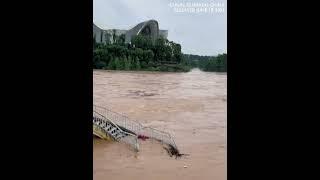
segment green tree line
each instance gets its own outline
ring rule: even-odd
[[[185,72],[190,70],[191,66],[184,60],[181,51],[181,45],[172,41],[162,38],[156,39],[154,43],[150,36],[139,35],[132,37],[131,43],[125,43],[125,39],[124,35],[118,36],[117,37],[114,32],[113,38],[114,42],[101,43],[97,43],[93,39],[93,64],[94,68],[98,69],[121,70],[139,70],[162,71],[181,71]]]
[[[194,68],[198,68],[204,71],[215,72],[227,72],[227,54],[223,53],[225,54],[220,54],[216,56],[202,56],[189,54],[185,54],[184,53],[183,58],[186,59],[187,64]]]

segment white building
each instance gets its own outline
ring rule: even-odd
[[[111,42],[110,43],[114,42],[113,37],[114,34],[118,36],[122,35],[123,33],[125,36],[125,43],[130,43],[133,36],[141,34],[151,36],[151,39],[154,41],[160,36],[164,38],[167,38],[168,34],[168,30],[159,30],[159,26],[157,21],[155,20],[147,20],[149,21],[142,22],[138,24],[131,29],[129,30],[109,29],[103,29],[97,26],[93,23],[93,36],[96,42],[101,43]]]

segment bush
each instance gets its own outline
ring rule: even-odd
[[[97,69],[101,69],[105,67],[106,67],[106,63],[102,61],[97,61],[96,63],[95,61],[95,66]]]
[[[138,70],[142,69],[141,68],[140,61],[138,57],[136,59],[135,69]]]
[[[130,70],[131,66],[131,58],[129,59],[128,60],[125,56],[124,61],[124,70]]]
[[[162,66],[159,67],[159,70],[162,71],[167,71],[167,67],[162,65]]]
[[[169,72],[175,72],[175,69],[171,67],[168,67],[167,70]]]
[[[107,69],[114,70],[116,69],[115,63],[114,59],[111,59],[109,62]]]
[[[144,61],[142,61],[141,64],[141,68],[144,69],[148,67],[147,63]]]
[[[122,66],[121,60],[117,57],[116,56],[114,63],[115,61],[115,69],[118,70],[122,70],[123,69]]]
[[[145,69],[147,70],[145,71],[160,71],[159,67],[149,67]]]

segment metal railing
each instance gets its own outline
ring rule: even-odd
[[[99,112],[97,112],[94,108],[93,111],[93,117],[97,117],[101,119],[103,121],[107,121],[111,123],[113,126],[117,128],[117,130],[121,132],[121,133],[126,135],[126,136],[119,139],[120,142],[123,142],[130,145],[137,151],[139,150],[138,136],[136,135],[122,130],[116,123],[109,119],[105,116]],[[98,124],[97,124],[98,126],[100,125]],[[107,122],[103,122],[105,123]]]
[[[143,127],[139,122],[132,120],[131,121],[128,117],[118,113],[110,110],[106,108],[94,105],[94,111],[98,112],[104,115],[106,118],[120,126],[125,128],[129,130],[138,134],[139,132]]]
[[[141,135],[146,136],[150,138],[155,139],[163,143],[169,144],[173,146],[174,148],[178,149],[174,140],[173,139],[172,135],[166,132],[155,129],[150,127],[146,127],[134,120],[129,119],[127,116],[118,113],[103,107],[95,105],[93,105],[93,111],[103,115],[109,120],[114,123],[131,131],[137,134],[137,135]]]
[[[170,134],[166,132],[162,131],[149,127],[144,127],[142,131],[141,130],[140,135],[143,135],[159,141],[162,143],[169,144],[176,148],[177,149],[176,143],[175,142],[171,134]]]

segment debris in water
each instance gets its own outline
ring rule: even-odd
[[[166,150],[170,157],[175,156],[176,160],[178,158],[181,158],[183,156],[189,156],[189,154],[182,154],[178,151],[179,150],[170,144],[166,145],[169,147],[164,147],[165,151]]]
[[[144,135],[138,135],[138,139],[142,139],[144,141],[147,139],[149,139],[149,137]]]
[[[184,167],[185,168],[187,168],[186,164]]]

